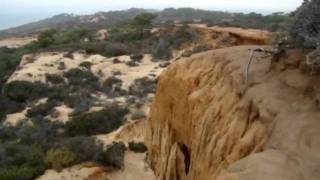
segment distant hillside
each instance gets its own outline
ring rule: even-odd
[[[74,27],[86,27],[95,28],[112,26],[122,21],[127,20],[136,15],[146,11],[142,9],[130,9],[125,11],[114,11],[97,13],[92,15],[81,15],[65,14],[61,14],[35,22],[12,28],[0,31],[0,38],[15,36],[26,36],[34,34],[44,29],[53,28],[60,30],[62,30]]]
[[[247,14],[239,13],[232,13],[217,11],[211,11],[188,8],[181,8],[177,9],[169,8],[159,11],[133,8],[128,10],[118,11],[101,12],[90,15],[61,14],[35,22],[27,24],[21,26],[0,31],[0,38],[3,38],[15,36],[26,36],[35,34],[44,29],[51,28],[62,30],[74,27],[83,27],[92,29],[105,28],[110,28],[120,23],[128,21],[138,14],[145,12],[152,12],[158,15],[155,21],[158,24],[162,24],[170,22],[202,22],[214,25],[231,26],[274,30],[280,28],[288,16],[286,14],[278,13],[266,16],[254,13]]]

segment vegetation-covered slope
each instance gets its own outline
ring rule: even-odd
[[[59,30],[65,30],[71,28],[77,28],[77,27],[94,29],[105,28],[111,28],[120,24],[125,23],[137,15],[144,12],[151,12],[157,15],[157,17],[154,22],[156,25],[167,24],[174,22],[203,22],[212,25],[234,26],[238,27],[255,28],[273,30],[281,29],[283,24],[288,16],[282,13],[276,13],[269,15],[263,15],[255,13],[246,14],[242,13],[232,13],[216,11],[211,11],[188,8],[181,8],[177,9],[171,8],[160,11],[155,11],[143,9],[132,9],[121,11],[102,12],[91,15],[82,15],[82,16],[67,14],[62,14],[36,22],[5,30],[0,31],[0,38],[15,36],[26,36],[35,34],[44,29],[53,28]]]

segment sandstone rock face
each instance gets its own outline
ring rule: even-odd
[[[250,86],[244,91],[243,77],[245,66],[249,58],[251,46],[242,46],[211,51],[180,60],[173,64],[159,77],[157,93],[150,111],[147,130],[146,143],[149,149],[150,164],[159,180],[205,180],[209,179],[226,180],[311,180],[320,179],[320,139],[320,114],[314,97],[318,96],[315,86],[320,83],[306,74],[301,74],[298,69],[283,67],[279,70],[268,73],[269,59],[254,62],[250,71]],[[309,88],[313,89],[312,93],[306,93]],[[258,58],[264,58],[261,54]]]

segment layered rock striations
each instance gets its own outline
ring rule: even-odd
[[[317,87],[318,80],[300,72],[293,61],[298,58],[287,59],[272,72],[268,72],[270,58],[266,58],[262,54],[257,57],[261,61],[254,61],[250,73],[249,85],[247,89],[243,80],[245,67],[250,55],[249,49],[256,48],[252,46],[241,46],[211,51],[180,60],[173,64],[159,77],[157,93],[151,108],[147,129],[146,143],[149,149],[150,164],[159,180],[204,180],[208,179],[227,180],[268,180],[272,179],[287,180],[313,180],[320,179],[320,139],[320,116]]]

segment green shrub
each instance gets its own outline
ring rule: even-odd
[[[64,73],[64,75],[68,80],[69,85],[74,86],[76,86],[81,89],[97,90],[100,89],[100,83],[98,77],[95,76],[92,72],[88,70],[83,70],[78,68],[74,68]]]
[[[151,51],[153,57],[157,59],[161,59],[166,60],[170,59],[172,56],[171,48],[169,40],[166,38],[160,38],[157,42],[157,43],[153,45],[152,53]]]
[[[40,98],[46,96],[49,90],[49,87],[46,85],[39,82],[31,83],[33,82],[25,81],[13,81],[9,83],[4,87],[4,93],[11,99],[18,102],[24,102],[28,100],[32,100]]]
[[[5,168],[0,168],[0,179],[3,180],[31,180],[35,178],[36,176],[34,168],[30,167],[20,166],[13,166],[15,167]]]
[[[49,99],[46,103],[42,103],[33,107],[27,111],[27,112],[26,116],[30,118],[32,117],[41,116],[47,116],[52,110],[52,109],[58,105],[58,102],[50,100],[49,102]]]
[[[59,148],[55,149],[51,149],[46,153],[45,160],[46,165],[50,168],[60,171],[64,168],[73,165],[76,161],[76,155],[72,152],[69,150],[65,148]]]
[[[122,80],[117,78],[118,77],[112,76],[108,78],[102,83],[102,91],[107,94],[109,95],[116,92],[114,92],[116,86],[121,88],[122,84]]]
[[[51,86],[51,90],[47,95],[48,101],[60,101],[60,102],[64,101],[64,99],[68,96],[69,96],[71,90],[69,88],[71,87],[66,84],[59,84],[57,85],[56,85],[52,87]]]
[[[144,34],[147,28],[151,28],[152,26],[152,22],[156,16],[155,14],[149,13],[141,13],[134,17],[133,21],[133,25],[136,29],[140,36],[140,38],[143,38],[144,36]]]
[[[198,33],[192,27],[191,29],[188,25],[184,25],[180,27],[179,27],[177,31],[174,34],[170,36],[170,41],[172,45],[173,48],[179,48],[183,45],[187,43],[193,43],[197,42],[198,38]]]
[[[33,52],[35,50],[30,50],[32,49],[28,47],[24,47],[13,49],[4,47],[0,47],[0,86],[1,90],[4,84],[5,84],[7,80],[14,71],[19,64],[23,56],[23,55],[28,54]]]
[[[125,27],[123,28],[112,29],[110,32],[110,37],[108,38],[112,41],[119,42],[133,42],[138,40],[141,39],[140,34],[136,31],[135,30],[130,28]]]
[[[5,117],[5,115],[18,112],[23,110],[24,108],[24,104],[22,103],[17,102],[12,100],[6,96],[4,95],[0,95],[0,120]]]
[[[72,51],[70,51],[63,54],[64,59],[65,58],[74,59],[74,56]]]
[[[65,70],[66,68],[66,66],[64,62],[60,62],[58,66],[58,70]]]
[[[29,146],[25,146],[14,144],[10,144],[6,149],[6,155],[7,161],[5,167],[0,167],[0,179],[6,179],[10,180],[14,179],[31,180],[44,173],[45,169],[44,156],[42,151],[38,148],[34,148]]]
[[[74,113],[84,112],[85,111],[89,110],[89,109],[93,102],[93,100],[89,92],[85,91],[81,91],[79,92],[74,94],[68,95],[63,100],[66,105],[74,109]]]
[[[55,29],[48,29],[50,30],[46,30],[40,33],[40,36],[39,34],[37,43],[38,44],[43,48],[45,48],[49,46],[54,44],[55,43],[55,39],[54,37],[57,32]]]
[[[108,146],[106,150],[107,151],[102,152],[97,156],[96,161],[102,165],[112,169],[119,169],[123,168],[124,164],[124,153],[126,149],[125,145],[121,142],[114,142],[113,144]]]
[[[90,70],[90,69],[93,64],[90,62],[86,61],[81,63],[78,65],[81,67],[87,68],[86,69]]]
[[[136,62],[131,60],[131,61],[126,62],[125,64],[130,67],[135,67],[140,65]]]
[[[74,116],[71,120],[66,123],[65,127],[70,136],[81,135],[87,135],[104,134],[109,133],[115,130],[121,126],[124,121],[124,116],[128,113],[128,109],[118,107],[120,106],[113,106],[105,108],[102,110],[94,112],[86,113],[82,113],[79,115]]]
[[[118,58],[114,58],[113,61],[114,65],[115,64],[121,63],[121,62]]]
[[[139,142],[140,143],[133,142],[129,142],[128,145],[129,145],[129,149],[132,151],[139,153],[143,153],[147,151],[147,147],[143,144],[145,143]]]
[[[105,51],[101,54],[109,57],[125,55],[131,52],[128,51],[128,48],[129,50],[128,46],[122,43],[116,42],[112,42],[114,43],[109,43],[105,45],[104,50]]]
[[[130,85],[129,89],[129,93],[130,95],[134,95],[139,97],[143,97],[147,95],[149,93],[155,93],[157,84],[157,81],[154,79],[153,79],[146,77],[142,77],[144,78],[136,79],[132,85]]]
[[[73,152],[76,155],[77,159],[78,162],[82,162],[86,161],[93,160],[97,155],[98,154],[103,151],[103,146],[102,142],[93,137],[80,136],[76,136],[76,137],[69,138],[65,138],[58,142],[57,148],[66,148]]]
[[[139,62],[143,59],[144,55],[142,54],[134,54],[130,56],[130,59],[135,62]]]
[[[82,44],[81,47],[83,49],[89,54],[100,54],[107,57],[111,57],[124,55],[132,53],[131,52],[131,48],[126,44],[120,42],[114,41],[116,42],[111,42],[107,41],[109,42],[99,42]]]
[[[75,43],[83,41],[84,38],[89,38],[87,39],[93,38],[90,36],[92,36],[89,30],[82,28],[75,28],[62,32],[58,33],[55,37],[55,43],[58,44],[66,44]]]

